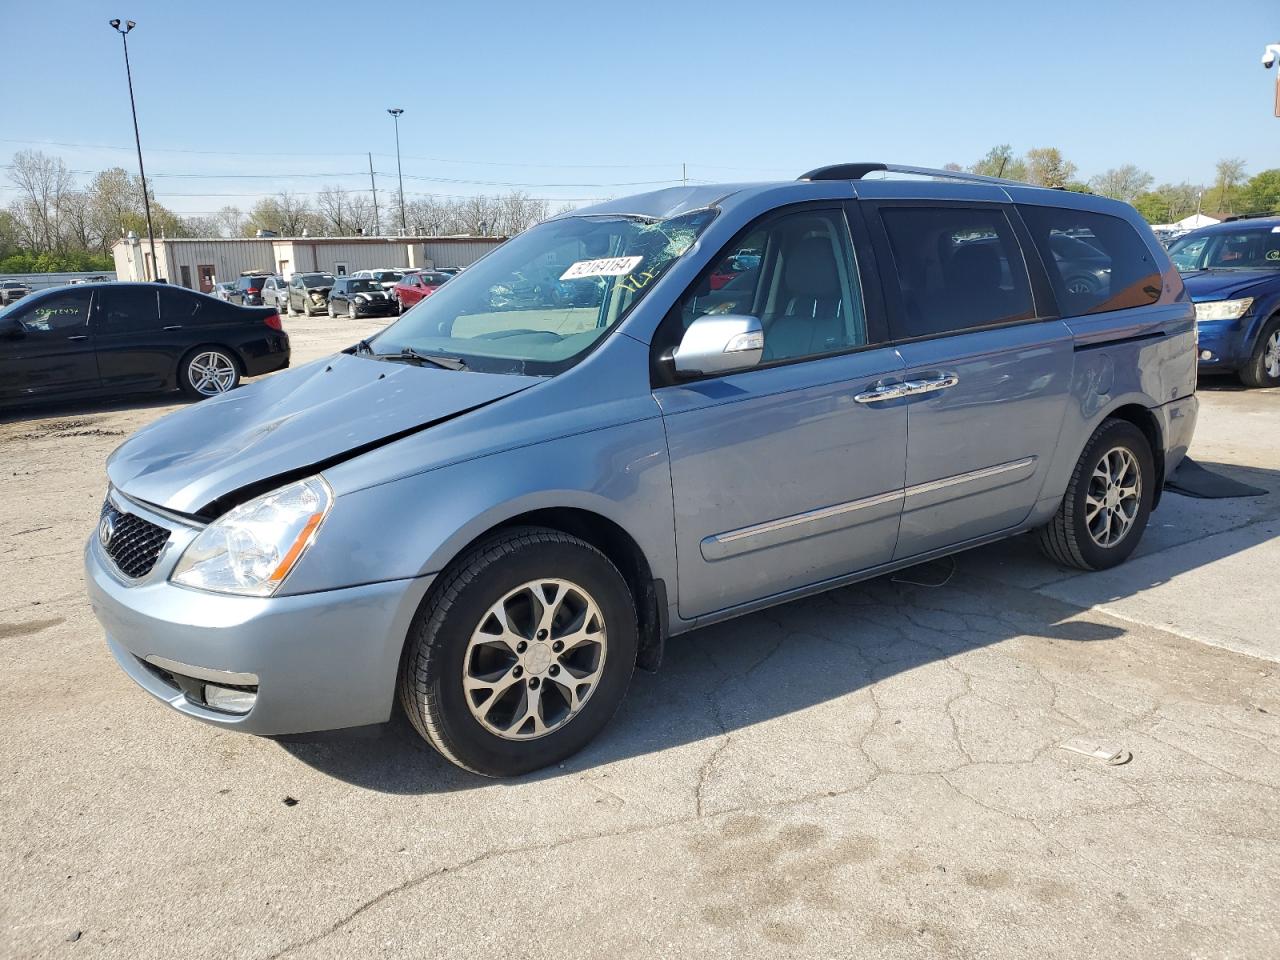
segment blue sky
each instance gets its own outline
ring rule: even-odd
[[[1280,5],[1273,0],[1243,0],[1224,7],[1180,0],[1040,2],[776,2],[588,3],[538,2],[364,3],[96,0],[8,1],[6,54],[0,63],[1,157],[28,147],[60,154],[74,171],[135,164],[120,44],[106,22],[116,16],[137,20],[130,47],[146,163],[161,201],[179,212],[208,212],[280,190],[314,191],[329,183],[368,187],[366,151],[373,151],[380,189],[392,189],[395,169],[393,127],[385,107],[400,106],[406,192],[464,195],[517,189],[548,198],[595,198],[640,192],[652,181],[678,180],[684,162],[691,180],[787,179],[821,163],[871,158],[928,165],[973,161],[995,143],[1010,142],[1017,151],[1054,144],[1087,175],[1131,161],[1160,180],[1210,182],[1218,157],[1242,156],[1251,172],[1280,164],[1280,119],[1271,116],[1274,77],[1258,64],[1265,43],[1280,41]]]

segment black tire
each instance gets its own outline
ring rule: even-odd
[[[1247,388],[1271,388],[1280,386],[1280,375],[1273,376],[1269,373],[1267,363],[1270,341],[1280,333],[1280,314],[1271,318],[1264,324],[1250,359],[1238,372],[1239,378]]]
[[[349,320],[354,321],[358,319],[356,307],[354,302],[349,302],[347,314]]]
[[[227,348],[213,345],[204,345],[194,348],[184,355],[178,366],[177,379],[180,388],[187,397],[196,400],[201,400],[233,390],[239,386],[242,375],[242,369],[239,361],[235,354]],[[204,392],[193,379],[192,361],[207,354],[217,355],[223,364],[229,364],[231,369],[231,381],[225,389],[215,393]]]
[[[327,305],[327,311],[328,317],[332,319],[336,319],[336,314],[333,306],[330,301]]]
[[[420,607],[409,630],[399,681],[399,699],[416,730],[449,761],[478,774],[494,777],[519,775],[559,762],[579,751],[603,729],[622,701],[633,673],[638,643],[636,614],[632,595],[619,571],[601,552],[579,539],[549,528],[515,528],[475,546],[446,570]],[[469,640],[493,604],[520,585],[551,577],[572,581],[591,594],[603,618],[607,642],[600,679],[577,713],[551,732],[533,739],[507,739],[486,729],[470,711],[462,681]]]
[[[1124,562],[1137,546],[1148,522],[1156,484],[1153,454],[1146,436],[1138,427],[1125,420],[1108,419],[1101,424],[1089,440],[1074,469],[1062,502],[1052,520],[1038,531],[1038,541],[1041,549],[1049,558],[1064,566],[1090,571],[1106,569]],[[1094,472],[1106,454],[1118,448],[1128,450],[1136,460],[1140,481],[1137,511],[1129,528],[1117,542],[1106,546],[1099,544],[1091,534],[1086,519],[1086,502]]]

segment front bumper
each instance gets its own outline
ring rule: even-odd
[[[432,577],[378,583],[302,595],[255,598],[216,595],[174,586],[167,579],[182,551],[198,531],[170,521],[171,538],[152,571],[136,583],[124,580],[102,550],[95,532],[85,549],[86,586],[93,611],[105,630],[108,647],[123,670],[146,691],[182,713],[213,725],[260,735],[290,734],[378,723],[390,718],[401,649],[412,619]],[[165,670],[235,685],[256,681],[257,698],[247,714],[232,714],[211,709],[165,677]],[[147,659],[166,666],[158,671],[143,664]],[[143,513],[132,501],[126,509]]]
[[[391,299],[372,301],[354,301],[357,316],[384,316],[394,314],[396,309],[396,303]]]
[[[1199,372],[1226,372],[1236,369],[1248,359],[1245,341],[1248,326],[1253,319],[1252,314],[1232,320],[1199,321],[1197,325],[1197,362]]]

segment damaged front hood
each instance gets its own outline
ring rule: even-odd
[[[370,448],[506,397],[538,382],[539,378],[445,370],[342,354],[280,374],[170,414],[134,435],[114,452],[106,465],[111,484],[129,496],[179,513],[196,514],[216,500],[283,475],[322,468]]]

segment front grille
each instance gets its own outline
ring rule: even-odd
[[[120,511],[109,500],[103,504],[98,531],[99,541],[105,552],[124,575],[132,579],[139,579],[150,572],[169,537],[169,531],[138,516]]]

